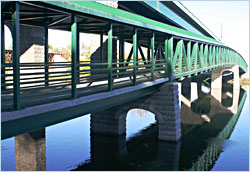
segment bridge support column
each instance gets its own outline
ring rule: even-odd
[[[178,83],[170,82],[165,84],[160,87],[160,91],[150,96],[150,99],[147,104],[152,107],[150,108],[155,110],[153,111],[152,111],[156,116],[159,126],[159,137],[158,135],[159,140],[170,141],[177,141],[180,139],[181,135],[181,125],[180,116],[179,95],[179,90]]]
[[[118,110],[117,107],[113,107],[115,108],[111,108],[95,113],[91,114],[91,131],[94,133],[102,134],[115,135],[120,135],[125,133],[126,131],[126,114],[117,116],[116,114]]]
[[[41,129],[36,131],[16,136],[15,139],[15,166],[17,171],[45,171],[46,169],[46,163],[45,142],[45,129]]]
[[[126,132],[126,116],[129,110],[135,108],[141,108],[149,111],[155,114],[159,127],[159,137],[158,135],[159,140],[172,141],[178,141],[181,136],[180,110],[178,93],[179,93],[178,87],[178,83],[169,82],[164,84],[160,87],[160,91],[151,95],[135,100],[131,104],[131,102],[120,105],[116,107],[110,108],[103,111],[91,114],[91,131],[94,133],[108,134],[115,135],[120,135]]]
[[[181,142],[173,143],[174,142],[169,142],[159,141],[158,144],[158,169],[163,169],[167,171],[178,171],[179,169],[179,162],[180,152]]]
[[[235,66],[232,68],[233,74],[233,103],[232,107],[228,108],[235,114],[236,114],[238,110],[238,105],[240,92],[240,88],[239,73],[239,66],[237,66],[239,65]]]
[[[181,85],[181,95],[183,96],[188,100],[190,100],[191,96],[191,78],[186,78],[182,80]]]
[[[105,168],[109,167],[111,171],[115,169],[111,168],[117,164],[117,166],[119,166],[119,162],[123,157],[127,155],[126,138],[125,134],[118,136],[113,136],[103,135],[91,133],[91,170],[102,170]]]
[[[221,102],[222,94],[222,72],[226,70],[232,71],[233,73],[234,78],[233,81],[233,90],[238,90],[240,89],[239,78],[239,66],[237,65],[233,67],[225,67],[217,69],[212,71],[211,86],[211,94],[214,98],[220,102]]]
[[[218,101],[221,103],[222,93],[222,68],[220,68],[212,71],[211,84],[211,96],[212,96]]]

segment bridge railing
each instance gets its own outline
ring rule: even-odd
[[[82,96],[105,91],[111,91],[118,88],[135,85],[147,81],[153,81],[159,78],[168,78],[170,81],[174,79],[179,79],[218,68],[227,65],[239,65],[243,71],[247,72],[247,65],[243,58],[235,51],[221,44],[211,43],[211,38],[201,41],[200,38],[195,39],[187,38],[195,34],[190,33],[185,37],[175,36],[179,33],[169,32],[164,32],[163,28],[170,26],[137,16],[136,17],[155,25],[150,28],[146,27],[146,24],[137,27],[136,23],[140,23],[140,21],[128,24],[122,20],[118,22],[114,20],[105,19],[101,20],[99,15],[98,19],[93,15],[89,20],[105,22],[105,27],[99,26],[93,30],[105,31],[108,37],[107,56],[105,61],[96,62],[79,60],[79,34],[81,27],[79,20],[86,19],[85,13],[66,12],[56,8],[56,12],[66,15],[70,13],[71,19],[67,29],[71,28],[72,39],[71,46],[71,58],[70,62],[57,63],[59,62],[50,63],[48,59],[48,25],[45,26],[45,46],[44,63],[20,63],[20,4],[30,6],[35,4],[24,2],[16,2],[12,4],[14,12],[12,16],[6,18],[12,17],[13,43],[13,62],[6,64],[2,53],[1,74],[2,81],[1,86],[2,110],[14,109],[16,110],[24,107],[58,100],[73,99]],[[113,59],[113,38],[117,39],[123,37],[125,40],[133,45],[129,56],[126,58]],[[147,60],[141,48],[147,48]],[[126,27],[128,33],[124,36],[123,27]],[[43,8],[45,7],[39,3],[34,5]],[[179,35],[185,35],[184,30],[182,30]],[[156,25],[158,28],[162,26],[159,30],[154,29]],[[70,7],[69,3],[65,8]],[[53,7],[48,9],[53,11]],[[4,49],[4,45],[0,48]]]
[[[144,82],[161,78],[165,78],[174,79],[188,76],[212,70],[227,65],[238,65],[243,68],[247,68],[247,66],[240,56],[234,51],[224,47],[204,43],[200,43],[193,40],[188,41],[172,37],[163,42],[161,48],[156,48],[153,54],[151,49],[150,60],[146,60],[141,57],[136,60],[131,58],[132,61],[122,62],[111,62],[112,69],[108,69],[108,62],[104,63],[92,63],[89,61],[80,61],[77,65],[77,84],[76,82],[77,97],[105,91],[111,90]],[[47,64],[41,63],[20,63],[20,98],[21,106],[23,107],[60,100],[69,99],[71,98],[72,70],[71,71],[72,65],[70,62],[55,62]],[[2,64],[2,68],[5,68],[5,73],[1,75],[5,79],[5,83],[1,83],[2,91],[1,97],[2,101],[2,110],[14,109],[13,89],[14,85],[13,76],[13,63],[8,63],[6,64]],[[109,78],[108,71],[111,70],[111,80],[107,79]]]

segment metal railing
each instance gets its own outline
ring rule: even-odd
[[[194,38],[194,39],[172,35],[168,33],[152,30],[145,27],[143,31],[147,31],[145,38],[138,39],[138,32],[142,32],[141,28],[137,28],[135,24],[131,24],[133,28],[131,38],[127,38],[133,45],[130,55],[125,59],[118,61],[114,61],[113,56],[113,36],[119,37],[119,34],[113,35],[113,25],[111,20],[105,28],[108,34],[107,58],[100,57],[100,59],[107,59],[98,62],[88,61],[79,61],[79,27],[76,19],[83,14],[78,16],[74,13],[71,14],[71,32],[72,36],[71,49],[71,62],[57,62],[51,63],[48,59],[48,27],[46,24],[44,34],[45,40],[44,63],[20,63],[20,1],[13,4],[12,24],[13,40],[13,63],[4,63],[4,55],[1,56],[2,61],[1,65],[2,77],[1,89],[2,111],[11,110],[17,110],[25,107],[59,100],[74,99],[78,97],[105,91],[111,91],[118,88],[134,85],[151,80],[152,81],[159,78],[168,78],[169,81],[184,77],[190,77],[191,75],[213,70],[213,69],[230,65],[238,65],[243,71],[247,72],[247,65],[243,58],[234,50],[221,44],[212,43],[209,41]],[[144,39],[144,46],[147,39],[148,47],[147,61],[144,56],[139,42]],[[138,57],[138,49],[142,56]],[[1,49],[4,50],[3,44]],[[158,35],[157,42],[155,40]]]

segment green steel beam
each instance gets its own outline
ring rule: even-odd
[[[155,50],[154,52],[155,48],[155,34],[153,31],[151,39],[151,80],[155,80],[154,74],[155,64]]]
[[[137,41],[137,30],[135,27],[134,31],[133,40],[133,85],[136,85],[136,71],[137,61],[137,57],[138,53],[137,55],[138,50]]]
[[[138,43],[138,48],[140,53],[143,60],[144,61],[146,61],[146,59],[144,55],[143,51],[139,42]],[[145,65],[148,63],[144,62]],[[137,57],[138,59],[138,56]]]
[[[71,32],[71,96],[74,100],[77,96],[76,84],[77,71],[76,73],[77,67],[77,47],[78,41],[77,43],[78,38],[77,29],[77,17],[76,15],[72,15],[72,19]]]
[[[80,33],[78,27],[77,29],[76,44],[76,62],[77,66],[76,64],[77,68],[76,66],[77,70],[76,68],[77,74],[77,78],[76,76],[77,83],[80,83],[80,65],[79,67],[80,61]]]
[[[44,49],[44,54],[45,70],[45,86],[47,87],[49,84],[48,80],[49,80],[48,74],[49,70],[49,68],[48,63],[49,65],[48,58],[48,26],[46,25],[44,29],[44,36],[45,40]]]
[[[164,75],[165,73],[165,78],[169,77],[168,76],[168,39],[165,39],[165,52],[164,56],[165,62],[164,60],[165,64],[165,72]]]
[[[135,14],[122,10],[114,8],[111,8],[102,4],[96,2],[86,1],[71,1],[67,2],[51,1],[46,1],[43,3],[46,3],[60,7],[70,10],[95,16],[118,22],[148,29],[155,32],[156,31],[166,33],[173,35],[184,37],[187,37],[191,39],[196,39],[206,41],[213,43],[220,44],[222,45],[222,43],[212,38],[195,33],[182,29],[160,22],[153,20],[147,18],[139,15]]]
[[[4,35],[5,31],[4,26],[3,15],[1,15],[1,65],[4,65],[2,66],[1,66],[1,90],[5,90],[6,87],[2,85],[3,84],[5,84],[5,75],[4,77],[5,71],[5,65],[4,67],[5,63],[5,39]]]
[[[187,57],[186,64],[187,65],[186,70],[189,71],[191,70],[191,64],[192,66],[191,61],[191,43],[190,40],[187,44],[187,54],[186,59]]]
[[[168,65],[167,64],[168,71],[168,75],[169,81],[172,81],[173,75],[172,65],[173,51],[173,37],[171,37],[168,41],[168,46],[167,50],[168,56],[168,63],[167,61]]]
[[[99,111],[125,103],[131,101],[135,100],[141,97],[155,93],[159,90],[159,84],[152,86],[121,94],[90,102],[76,106],[55,111],[51,111],[46,113],[42,113],[42,114],[10,121],[1,123],[1,139],[5,139],[11,137],[28,132],[34,130],[52,125],[82,116],[86,114],[93,113]]]
[[[222,43],[214,39],[194,33],[190,32],[186,30],[175,27],[156,21],[125,11],[118,9],[109,7],[99,3],[86,1],[72,1],[68,2],[50,1],[43,1],[40,6],[44,8],[53,9],[57,11],[61,11],[63,14],[67,10],[74,12],[78,12],[78,15],[84,16],[89,15],[95,18],[101,18],[109,22],[113,22],[120,23],[134,27],[140,27],[145,29],[151,32],[155,32],[163,34],[174,36],[175,38],[179,38],[204,44],[208,44],[222,47],[227,48],[235,52],[234,50],[226,46]],[[244,71],[246,71],[246,67],[247,65],[244,59],[237,61],[233,61],[241,64]],[[216,64],[220,63],[220,59],[216,59]],[[222,54],[218,51],[217,55],[219,56]],[[53,5],[48,8],[47,4]],[[26,2],[21,2],[27,4],[33,4]]]
[[[103,57],[103,34],[100,34],[100,63],[105,63],[106,62]],[[101,70],[102,69],[106,67],[104,65],[100,65]]]
[[[100,63],[103,63],[103,34],[100,34]],[[102,65],[101,67],[103,67]]]
[[[151,45],[151,41],[149,39],[147,47],[147,59],[149,65],[150,62],[150,53]]]
[[[178,72],[179,74],[182,73],[182,57],[183,49],[182,51],[183,45],[183,40],[181,40],[180,43],[179,55],[178,64]]]
[[[124,39],[120,38],[119,41],[119,62],[124,62],[124,55],[125,51],[124,46]],[[124,64],[119,64],[119,67],[124,67]]]
[[[108,32],[108,90],[111,91],[113,90],[113,86],[112,71],[112,52],[113,48],[112,43],[113,42],[112,39],[112,33],[113,29],[112,28],[112,24],[110,24],[110,28]]]
[[[14,109],[18,110],[19,109],[21,108],[20,97],[20,19],[20,6],[19,2],[15,2],[14,5],[14,12],[12,15],[12,20],[13,38],[13,74],[14,86],[13,90],[14,96],[13,102],[14,100]]]
[[[203,44],[200,44],[199,55],[199,68],[203,68]]]

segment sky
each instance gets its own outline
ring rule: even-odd
[[[222,24],[222,42],[239,52],[246,60],[249,65],[249,1],[182,1],[182,3],[212,31],[217,37],[221,37],[221,22]],[[58,48],[65,47],[71,42],[71,37],[70,32],[60,32],[53,30],[49,30],[49,44],[53,45],[54,48]],[[95,36],[87,34],[80,34],[80,41],[85,40],[85,45],[88,45]],[[10,33],[11,32],[5,31],[7,37],[6,42],[6,47],[11,44]]]
[[[234,49],[241,54],[248,64],[249,64],[249,1],[182,1],[182,5],[183,4],[197,17],[218,37],[221,38],[221,22],[222,24],[222,42],[228,46]]]

